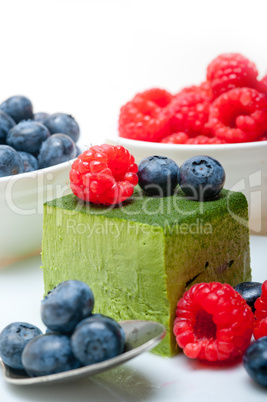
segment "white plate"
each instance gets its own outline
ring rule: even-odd
[[[260,387],[253,383],[240,363],[236,366],[217,368],[191,361],[181,354],[171,359],[159,357],[151,353],[145,353],[133,360],[109,371],[91,378],[85,378],[72,383],[48,385],[44,386],[18,387],[5,383],[0,369],[0,400],[4,402],[31,401],[45,402],[49,401],[58,402],[88,401],[109,402],[135,402],[139,401],[152,402],[235,402],[266,402],[267,390]],[[40,303],[43,292],[42,270],[38,269],[40,262],[40,257],[34,257],[0,270],[0,304],[1,308],[0,323],[0,329],[12,321],[29,321],[44,329],[40,319]],[[253,280],[262,282],[267,278],[266,265],[266,259],[267,237],[261,237],[251,236],[251,249]]]

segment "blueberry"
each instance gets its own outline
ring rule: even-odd
[[[29,376],[34,377],[58,373],[78,368],[80,364],[74,356],[71,349],[70,338],[65,335],[59,334],[50,334],[41,335],[31,340],[24,349],[22,356],[22,362],[25,369]]]
[[[84,365],[88,365],[100,362],[109,359],[118,355],[124,350],[124,339],[121,335],[121,332],[118,328],[118,323],[114,323],[109,317],[102,316],[104,317],[89,318],[80,323],[75,330],[71,338],[71,344],[73,352],[77,359]]]
[[[14,127],[16,123],[15,122],[9,115],[4,112],[5,111],[0,110],[0,144],[6,144],[6,138],[8,133],[10,129]]]
[[[13,118],[16,123],[18,123],[22,120],[33,119],[33,109],[31,101],[26,97],[24,96],[12,96],[0,104],[0,109],[6,113]]]
[[[111,322],[109,323],[116,328],[117,328],[119,338],[120,336],[121,338],[121,349],[119,353],[122,353],[124,349],[125,343],[125,333],[123,329],[119,323],[110,317],[99,313],[95,314],[92,314],[88,317],[79,322],[77,326],[75,327],[75,331],[82,325],[91,321],[95,321],[99,319],[100,321],[103,320],[107,322]]]
[[[220,192],[223,187],[225,180],[225,172],[221,164],[213,158],[208,156],[199,155],[186,160],[182,165],[180,169],[180,173],[178,180],[181,188],[187,196],[192,196],[196,200],[202,201],[214,199]]]
[[[174,161],[169,158],[162,156],[152,156],[143,159],[140,163],[138,172],[139,184],[142,189],[149,195],[166,196],[171,195],[178,183],[179,167]]]
[[[262,292],[262,283],[256,282],[242,282],[235,286],[235,290],[245,299],[247,303],[251,308],[253,312],[255,311],[254,304],[258,297],[260,297]]]
[[[23,369],[23,366],[21,358],[22,354],[24,348],[31,339],[41,334],[42,334],[41,330],[35,326],[25,322],[14,322],[5,327],[0,334],[0,355],[4,363],[12,368],[17,369]]]
[[[43,123],[49,116],[49,114],[44,112],[37,112],[39,113],[35,113],[34,116],[34,121],[41,123]]]
[[[52,290],[44,299],[41,304],[41,314],[44,324],[50,329],[56,332],[65,333],[70,333],[81,320],[91,315],[94,305],[94,297],[92,291],[88,285],[83,282],[76,280],[68,280],[61,283]]]
[[[267,388],[267,336],[266,336],[259,339],[253,343],[249,346],[244,354],[243,359],[243,363],[246,370],[253,380],[257,383]]]
[[[28,172],[37,170],[38,168],[38,162],[36,158],[31,154],[26,152],[18,152],[21,157],[23,161],[24,167],[24,172]]]
[[[68,136],[64,134],[54,134],[45,141],[42,145],[38,156],[38,160],[39,168],[43,168],[59,164],[60,163],[65,162],[72,159],[76,157],[77,149],[76,151],[76,146],[72,139]]]
[[[17,151],[11,147],[6,145],[0,145],[0,177],[8,176],[17,174],[25,172],[24,171],[24,166],[23,161],[21,157]]]
[[[80,130],[78,125],[74,118],[70,115],[62,113],[56,113],[51,115],[44,121],[44,122],[51,134],[61,133],[70,136],[75,143],[78,139],[80,134]]]
[[[46,126],[43,125],[43,124],[32,121],[22,121],[10,130],[7,136],[7,144],[19,151],[27,152],[37,156],[40,150],[42,144],[50,135],[50,134]]]

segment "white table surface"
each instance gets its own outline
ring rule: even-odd
[[[96,376],[65,384],[34,386],[16,386],[5,383],[0,368],[0,402],[32,401],[45,402],[49,401],[80,402],[84,401],[113,402],[131,401],[162,402],[222,402],[228,401],[257,402],[266,401],[267,389],[263,389],[252,382],[241,364],[233,367],[218,368],[210,367],[188,359],[182,354],[173,358],[162,358],[151,353],[145,353],[123,365]],[[36,256],[30,259],[22,261],[0,270],[0,304],[1,308],[0,323],[0,329],[14,321],[27,321],[34,324],[45,330],[40,318],[40,303],[43,293],[43,283],[40,257]],[[267,237],[261,237],[251,236],[251,255],[253,280],[262,282],[267,278],[266,259]]]
[[[21,94],[28,96],[33,102],[35,111],[71,113],[80,124],[82,135],[79,143],[83,146],[101,142],[104,137],[115,131],[119,108],[137,92],[155,86],[175,92],[185,86],[201,83],[205,78],[206,65],[221,52],[241,52],[256,63],[261,77],[267,72],[266,45],[266,26],[267,0],[257,0],[253,3],[249,0],[201,0],[31,0],[2,0],[0,32],[1,41],[0,102],[12,95]],[[6,384],[0,372],[0,402],[95,401],[104,402],[123,401],[179,402],[229,401],[255,402],[266,401],[267,392],[256,386],[251,382],[242,366],[222,369],[212,369],[189,360],[180,355],[172,359],[165,359],[147,353],[120,367],[91,379],[84,379],[70,384],[36,387],[17,387]],[[0,329],[12,321],[21,320],[30,321],[43,328],[39,314],[40,302],[43,292],[42,274],[39,257],[34,257],[0,270]],[[263,281],[266,277],[266,258],[267,238],[251,238],[253,279]]]

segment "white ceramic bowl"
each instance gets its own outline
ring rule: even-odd
[[[157,143],[139,141],[121,138],[117,136],[105,137],[105,142],[114,145],[119,144],[126,147],[135,157],[137,164],[145,157],[153,155],[160,155],[169,157],[175,161],[179,166],[187,159],[193,156],[200,155],[208,155],[218,160],[223,166],[226,172],[226,179],[225,188],[243,192],[247,198],[249,206],[250,228],[251,234],[267,235],[267,141],[236,144],[214,145],[181,145]]]
[[[0,267],[8,264],[25,257],[40,253],[41,249],[42,231],[43,203],[48,200],[62,196],[70,192],[69,181],[69,172],[72,161],[68,161],[54,166],[27,173],[0,178]]]

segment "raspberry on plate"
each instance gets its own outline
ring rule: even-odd
[[[210,108],[209,126],[216,137],[230,143],[247,142],[256,140],[264,134],[267,130],[267,95],[261,93],[252,88],[236,88],[225,93],[218,97],[212,104]]]
[[[138,179],[137,175],[138,167],[135,163],[134,157],[130,154],[128,150],[119,145],[115,146],[104,144],[100,146],[93,146],[81,154],[73,164],[70,173],[70,187],[75,195],[85,201],[89,201],[98,204],[108,205],[121,203],[132,195],[134,190],[134,186],[138,183]]]
[[[164,90],[154,88],[137,94],[132,100],[121,107],[119,118],[119,133],[120,137],[144,141],[156,142],[170,134],[169,116],[164,113],[164,109],[169,103],[172,98],[171,94]]]
[[[231,361],[240,358],[250,343],[254,322],[254,316],[250,308],[242,297],[229,285],[216,282],[209,283],[200,283],[193,286],[189,289],[179,301],[177,305],[176,318],[174,322],[174,332],[178,344],[189,358],[198,358],[202,360],[215,361]]]
[[[258,73],[257,69],[254,63],[242,55],[238,53],[225,53],[227,54],[222,54],[217,57],[208,65],[207,70],[207,79],[210,83],[214,99],[220,95],[234,88],[240,87],[244,87],[257,88],[258,83],[257,79]]]

